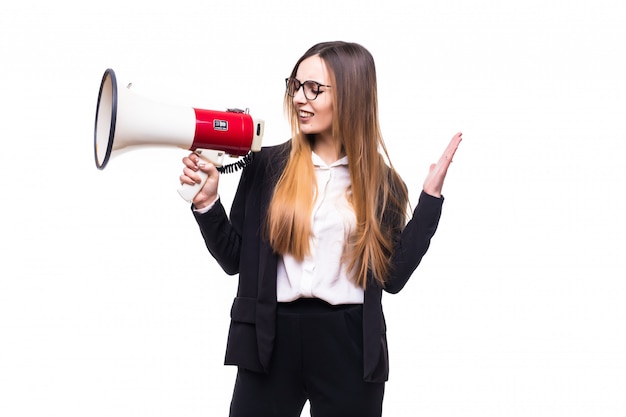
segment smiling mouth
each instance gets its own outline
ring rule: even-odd
[[[299,116],[303,118],[308,118],[313,116],[315,114],[306,111],[300,110],[299,112]]]

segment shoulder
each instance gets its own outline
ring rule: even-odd
[[[261,171],[270,174],[282,172],[290,154],[291,148],[291,140],[287,141],[277,145],[263,147],[260,151],[254,154],[252,161],[244,171],[258,173]]]
[[[276,162],[280,160],[287,160],[290,154],[292,141],[291,139],[277,145],[263,147],[259,153],[254,158],[258,157],[261,160]]]
[[[252,158],[249,164],[243,169],[240,181],[240,187],[252,191],[259,188],[264,189],[271,187],[277,182],[285,167],[290,154],[291,146],[291,139],[278,145],[262,147],[260,151],[252,154]]]

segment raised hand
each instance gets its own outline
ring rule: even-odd
[[[437,163],[430,166],[429,172],[424,182],[423,189],[429,195],[440,198],[444,181],[449,167],[452,161],[456,151],[462,139],[462,132],[455,134]]]

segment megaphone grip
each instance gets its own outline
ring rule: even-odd
[[[201,180],[200,183],[196,183],[195,185],[183,184],[178,192],[185,201],[191,203],[193,199],[203,187],[208,177],[208,174],[201,170],[195,172],[200,176]],[[222,166],[225,153],[222,151],[198,149],[195,152],[199,157],[205,161],[209,162],[218,167]]]
[[[201,178],[201,182],[194,185],[184,184],[181,187],[178,191],[179,195],[186,201],[190,203],[192,202],[194,198],[200,191],[204,185],[208,177],[208,174],[202,171],[198,170],[197,173]]]

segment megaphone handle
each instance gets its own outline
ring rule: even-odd
[[[184,184],[178,190],[179,195],[186,201],[190,203],[192,202],[194,197],[198,194],[206,181],[209,175],[202,171],[196,171],[201,178],[201,182],[194,185]]]
[[[194,197],[198,194],[204,185],[209,175],[203,171],[199,170],[195,172],[200,176],[201,180],[200,183],[196,183],[195,185],[183,184],[178,191],[179,195],[186,201],[190,203],[192,202]],[[203,159],[217,166],[221,166],[223,162],[224,152],[211,150],[196,150],[196,153]]]

